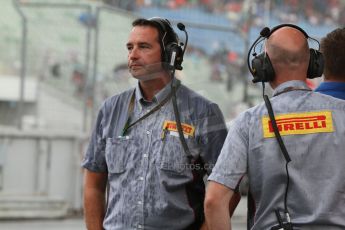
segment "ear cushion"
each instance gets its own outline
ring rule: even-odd
[[[268,82],[273,80],[275,75],[275,71],[274,70],[268,54],[264,53],[261,53],[253,59],[252,60],[252,68],[254,77],[253,82],[253,83],[262,82]]]
[[[183,59],[182,54],[183,52],[181,46],[174,42],[170,43],[166,46],[166,52],[165,52],[168,57],[167,61],[168,60],[170,66],[174,66],[174,68],[178,70],[182,70],[182,66],[181,66]],[[172,62],[174,63],[171,63]]]
[[[323,74],[324,65],[324,61],[322,53],[317,50],[313,49],[310,49],[310,58],[308,67],[307,76],[310,80],[311,79],[319,77]]]
[[[178,70],[182,70],[182,66],[181,65],[183,61],[183,52],[181,47],[178,43],[179,40],[177,35],[171,25],[169,21],[169,20],[157,17],[154,17],[149,19],[150,21],[154,22],[158,25],[160,29],[160,33],[165,33],[165,34],[162,39],[161,44],[162,51],[161,55],[163,66],[164,68],[168,68],[169,69],[174,68]]]

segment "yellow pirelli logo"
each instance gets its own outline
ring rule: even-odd
[[[163,125],[163,130],[167,130],[175,132],[177,132],[177,127],[176,122],[172,121],[166,120]],[[182,128],[183,132],[185,135],[194,136],[195,128],[193,126],[183,123],[181,123]]]
[[[290,135],[307,134],[329,132],[333,132],[332,111],[320,111],[318,112],[313,112],[297,113],[277,115],[276,117],[276,121],[279,131],[281,135]],[[262,119],[263,131],[264,137],[267,138],[275,136],[273,129],[272,124],[268,116],[264,116]]]

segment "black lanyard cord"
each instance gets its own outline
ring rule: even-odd
[[[176,95],[176,91],[177,89],[180,85],[180,81],[173,78],[171,84],[171,90],[170,94],[155,107],[149,112],[132,123],[129,123],[129,118],[134,109],[135,95],[135,89],[133,92],[128,108],[128,116],[127,121],[124,127],[122,132],[122,136],[124,136],[128,130],[128,129],[132,127],[136,124],[143,120],[158,110],[166,103],[172,98],[172,102],[173,106],[177,129],[179,136],[180,141],[185,152],[187,156],[189,162],[193,162],[194,157],[193,156],[190,151],[185,139],[182,126],[180,119],[180,115],[178,109]]]

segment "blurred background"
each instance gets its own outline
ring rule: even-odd
[[[2,0],[0,7],[0,229],[4,221],[18,219],[51,219],[73,217],[82,218],[82,172],[80,164],[99,107],[105,98],[118,93],[136,84],[136,80],[129,75],[127,68],[127,51],[125,46],[132,21],[138,17],[151,17],[156,16],[169,18],[183,43],[185,38],[183,33],[175,28],[178,22],[184,23],[189,35],[189,41],[183,64],[183,71],[177,71],[176,75],[185,84],[199,93],[219,104],[227,122],[231,121],[236,115],[245,109],[261,102],[261,86],[253,84],[247,68],[247,53],[250,46],[264,26],[272,27],[282,23],[294,23],[301,27],[311,36],[319,40],[334,28],[345,25],[345,0],[162,0]],[[314,89],[322,79],[317,79],[307,83]],[[77,229],[84,229],[82,222],[76,222]],[[310,42],[311,47],[318,48],[317,42]],[[263,48],[258,46],[257,53]]]

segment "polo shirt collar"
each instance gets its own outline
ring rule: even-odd
[[[288,81],[281,84],[273,91],[273,96],[277,95],[283,92],[288,88],[292,88],[304,90],[311,90],[307,85],[305,81],[295,80],[291,80],[293,81]]]
[[[139,81],[137,84],[135,90],[135,97],[136,101],[138,101],[142,103],[150,103],[154,102],[155,103],[159,103],[165,99],[169,94],[171,91],[171,83],[172,83],[171,81],[166,85],[157,93],[155,95],[152,100],[152,102],[147,101],[144,97],[140,86]]]

